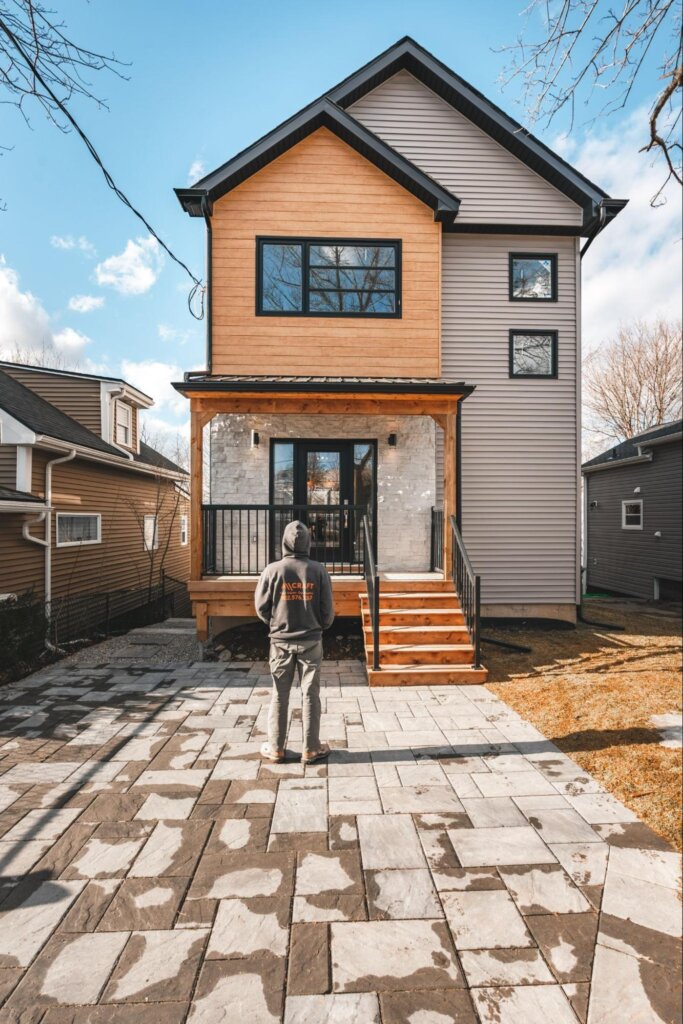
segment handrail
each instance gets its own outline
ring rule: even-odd
[[[375,562],[373,546],[373,536],[368,515],[363,516],[362,525],[364,544],[364,574],[368,596],[368,605],[371,619],[373,648],[373,671],[380,671],[379,639],[379,617],[380,581]]]
[[[452,567],[452,578],[474,649],[474,668],[481,668],[480,649],[481,645],[480,624],[481,590],[481,577],[475,573],[454,516],[450,516],[449,520],[453,536],[453,542],[451,555]]]
[[[432,506],[431,513],[430,563],[430,572],[443,571],[444,567],[443,554],[444,532],[444,513],[442,508]]]

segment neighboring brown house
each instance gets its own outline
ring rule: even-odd
[[[187,472],[139,440],[138,412],[153,405],[152,399],[123,380],[0,362],[0,595],[19,595],[30,591],[50,602],[85,594],[144,591],[159,583],[161,571],[183,582],[189,578],[189,501]]]

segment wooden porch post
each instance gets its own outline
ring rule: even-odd
[[[443,503],[444,509],[444,575],[446,579],[452,578],[452,531],[449,517],[456,515],[456,415],[449,412],[444,418],[444,499]]]
[[[191,519],[190,580],[195,581],[200,580],[202,575],[203,549],[203,518],[202,514],[203,492],[203,428],[206,421],[206,413],[199,411],[191,400],[191,438],[190,461]]]

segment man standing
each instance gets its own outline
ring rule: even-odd
[[[283,556],[280,561],[269,564],[261,574],[255,593],[255,607],[258,617],[269,627],[270,645],[270,667],[273,679],[273,688],[268,721],[268,743],[262,746],[261,753],[265,759],[278,763],[284,760],[289,697],[295,671],[299,674],[302,694],[303,742],[302,762],[309,764],[327,757],[329,753],[328,745],[320,742],[320,668],[323,654],[322,631],[330,627],[335,616],[331,583],[325,566],[310,558],[310,531],[301,521],[294,521],[285,527],[282,544]]]

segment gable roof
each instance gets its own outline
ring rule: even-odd
[[[18,382],[0,369],[0,407],[35,433],[107,454],[122,457],[122,452],[28,388]]]
[[[19,370],[32,372],[66,378],[72,378],[119,384],[142,400],[141,405],[152,405],[154,400],[142,391],[123,379],[104,375],[98,375],[79,371],[59,369],[28,364],[16,363],[5,360],[0,360],[0,369],[5,366]]]
[[[345,111],[325,96],[310,105],[189,188],[174,190],[184,209],[192,216],[203,216],[206,201],[212,203],[322,126],[328,129],[423,202],[434,210],[435,220],[452,224],[460,205],[460,200]]]
[[[188,475],[186,471],[141,441],[139,453],[134,453],[132,460],[120,449],[106,442],[100,437],[0,369],[0,408],[36,434],[111,456],[120,460],[123,468],[131,468],[136,462],[149,466],[154,466],[166,471]]]
[[[683,421],[679,420],[649,429],[616,445],[581,465],[583,470],[589,469],[599,466],[613,465],[637,457],[642,454],[642,449],[647,449],[650,442],[662,443],[668,440],[672,441],[681,435],[683,431]]]
[[[323,124],[433,208],[446,229],[453,228],[460,203],[458,199],[349,115],[346,108],[401,70],[408,71],[584,210],[584,221],[580,231],[587,234],[605,225],[619,213],[627,201],[613,199],[469,84],[407,35],[309,105],[190,188],[175,190],[183,208],[193,217],[210,213],[213,202]],[[441,214],[436,189],[450,198]]]

